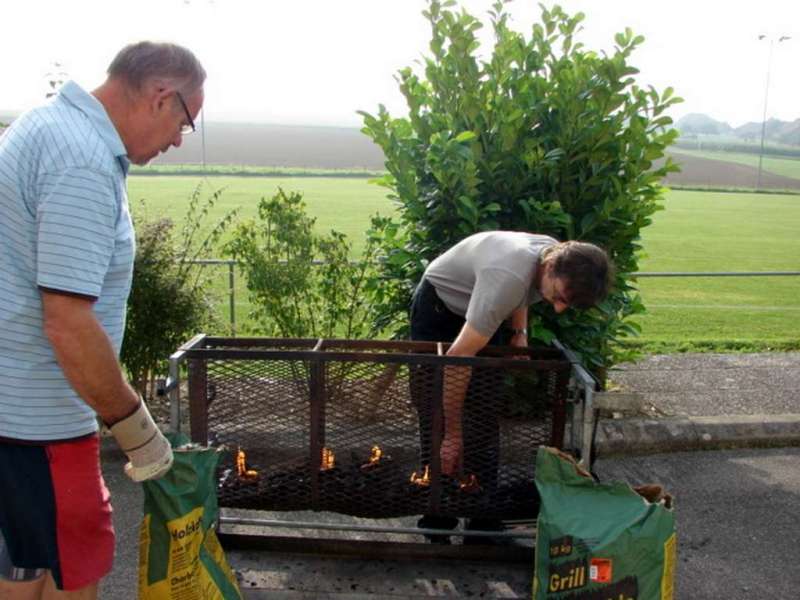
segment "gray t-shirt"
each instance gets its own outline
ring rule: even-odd
[[[491,231],[475,234],[461,241],[429,264],[424,276],[434,287],[437,294],[450,310],[465,317],[467,323],[482,335],[491,336],[515,309],[542,300],[534,284],[540,253],[558,242],[549,236],[521,232]]]

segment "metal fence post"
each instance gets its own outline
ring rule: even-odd
[[[229,272],[229,299],[230,321],[231,336],[236,337],[235,301],[235,262],[229,260],[228,264]]]

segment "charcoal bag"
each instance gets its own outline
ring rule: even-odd
[[[218,517],[215,476],[220,451],[211,448],[185,446],[186,436],[169,435],[174,451],[174,466],[163,478],[144,482],[144,514],[140,531],[139,582],[139,600],[242,600],[234,574],[228,564],[216,533]]]
[[[533,591],[533,600],[672,600],[676,559],[676,534],[672,499],[658,484],[634,488],[622,482],[597,482],[569,456],[554,448],[543,447],[538,450],[535,480],[541,499],[541,506],[538,523]]]

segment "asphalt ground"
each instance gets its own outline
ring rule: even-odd
[[[632,484],[658,482],[675,496],[679,546],[675,598],[679,600],[742,600],[754,598],[800,599],[797,538],[800,531],[800,471],[796,467],[800,454],[800,437],[800,399],[795,390],[800,372],[800,353],[779,354],[654,356],[611,373],[616,389],[639,397],[640,405],[633,413],[605,411],[598,429],[598,458],[594,469],[603,480],[621,480]],[[532,562],[414,558],[349,557],[278,551],[228,549],[227,556],[240,581],[245,599],[312,599],[361,600],[383,598],[529,598],[533,571]],[[123,458],[114,448],[112,440],[105,440],[104,471],[112,496],[118,545],[114,569],[101,585],[101,599],[128,600],[137,597],[138,533],[142,510],[141,487],[130,482],[122,473]],[[740,448],[735,450],[711,450],[726,447]],[[689,446],[694,452],[678,451]]]
[[[797,568],[800,503],[800,448],[773,448],[669,453],[643,456],[600,458],[595,467],[602,480],[620,480],[634,484],[658,482],[674,495],[678,540],[675,600],[751,600],[757,598],[792,600],[800,597],[800,572]],[[364,600],[426,598],[530,598],[533,567],[530,563],[475,560],[415,559],[325,556],[277,551],[229,549],[226,557],[238,576],[245,600]],[[141,488],[122,476],[122,458],[112,454],[105,459],[105,470],[115,506],[114,518],[118,539],[114,570],[101,584],[101,599],[129,600],[137,597],[138,528],[141,515]]]

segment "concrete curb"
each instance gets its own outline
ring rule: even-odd
[[[677,451],[756,447],[793,446],[800,445],[800,414],[783,414],[779,415],[742,415],[693,417],[689,416],[669,417],[655,419],[647,418],[601,419],[598,425],[596,440],[597,456],[628,454],[648,454]]]

